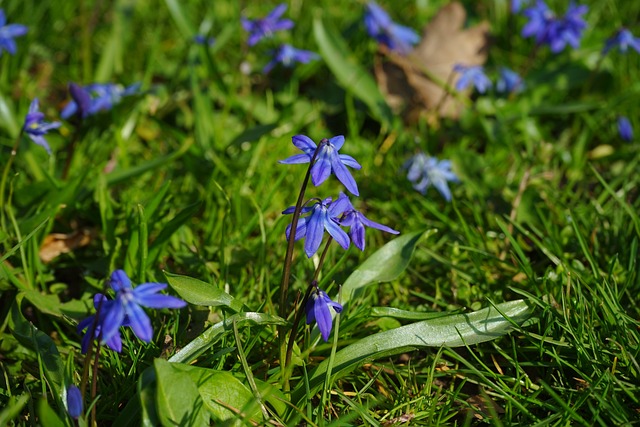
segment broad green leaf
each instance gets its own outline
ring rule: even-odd
[[[61,304],[59,297],[56,295],[48,294],[44,294],[36,290],[24,290],[22,293],[28,301],[32,303],[40,312],[58,317],[62,317]]]
[[[532,316],[533,310],[525,300],[517,300],[489,307],[475,312],[446,316],[414,323],[391,330],[378,333],[362,339],[337,352],[333,362],[332,375],[340,376],[367,361],[399,354],[424,347],[455,347],[475,344],[496,339],[514,330],[514,324],[521,325]],[[313,394],[325,380],[329,360],[325,360],[309,375],[309,387]],[[293,402],[298,402],[306,393],[303,383],[293,393]]]
[[[435,230],[430,230],[425,233],[422,231],[405,234],[391,241],[386,244],[372,255],[357,268],[347,279],[342,287],[342,303],[343,305],[353,298],[356,291],[368,285],[379,282],[387,282],[395,279],[405,270],[410,261],[416,246],[421,237],[426,234],[430,235],[435,233]]]
[[[35,352],[42,362],[45,375],[55,394],[59,394],[63,383],[64,373],[64,366],[57,348],[52,339],[46,334],[39,330],[31,323],[25,319],[20,310],[20,306],[23,296],[19,293],[11,307],[11,312],[9,320],[9,325],[12,331],[13,336],[25,347]]]
[[[186,425],[193,426],[208,426],[210,418],[196,384],[188,374],[179,369],[175,365],[163,359],[155,359],[154,366],[156,377],[156,409],[160,423],[164,426]]]
[[[314,34],[319,50],[327,65],[343,88],[350,92],[365,103],[374,117],[387,126],[391,124],[393,117],[392,113],[373,78],[365,68],[357,62],[356,57],[349,51],[347,43],[335,29],[327,29],[321,18],[316,17],[313,24]]]
[[[60,418],[58,415],[49,405],[44,399],[40,399],[37,406],[40,425],[51,427],[65,427],[65,423]]]
[[[288,323],[280,317],[254,312],[244,312],[235,314],[223,321],[212,326],[203,333],[181,349],[181,350],[169,359],[170,362],[178,362],[187,363],[193,360],[200,354],[219,340],[227,333],[233,330],[233,324],[235,321],[239,327],[247,323],[258,325],[284,325]]]
[[[165,271],[164,273],[169,285],[176,291],[181,298],[191,304],[202,306],[224,306],[229,308],[235,312],[239,312],[244,311],[244,306],[241,302],[222,290],[218,289],[216,285],[207,283],[191,277],[172,274]]]
[[[389,307],[372,307],[370,314],[371,317],[388,317],[406,320],[427,320],[450,315],[455,313],[429,312],[420,312],[405,310]]]

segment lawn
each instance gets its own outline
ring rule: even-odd
[[[634,131],[640,123],[640,1],[420,1],[340,2],[335,0],[274,2],[146,0],[0,1],[0,426],[242,425],[263,426],[542,425],[628,426],[640,424],[640,213],[640,145]]]

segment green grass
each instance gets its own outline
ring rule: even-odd
[[[377,45],[366,35],[361,22],[364,3],[291,2],[286,14],[297,26],[277,39],[325,54],[324,60],[260,74],[268,59],[264,45],[247,48],[239,16],[261,17],[276,5],[216,1],[60,2],[0,1],[10,23],[29,25],[29,34],[17,40],[18,54],[0,56],[0,167],[3,173],[32,98],[37,97],[48,121],[57,120],[67,98],[67,82],[141,82],[143,91],[81,125],[68,121],[48,136],[52,156],[23,136],[10,169],[0,211],[0,425],[73,425],[62,402],[64,385],[82,379],[85,361],[76,322],[93,313],[92,301],[114,269],[124,268],[135,283],[166,282],[192,304],[181,310],[149,310],[155,332],[150,344],[141,343],[127,327],[121,354],[102,346],[97,371],[97,425],[140,425],[143,421],[175,419],[182,425],[197,425],[203,419],[217,425],[281,424],[286,425],[636,425],[640,420],[640,280],[638,272],[640,233],[640,145],[619,140],[616,117],[624,114],[639,129],[640,54],[612,52],[597,66],[602,43],[622,24],[637,32],[637,2],[591,1],[581,49],[554,54],[518,36],[525,19],[508,15],[506,1],[466,2],[470,24],[489,19],[494,39],[486,68],[493,71],[503,64],[525,74],[527,89],[516,97],[478,96],[458,120],[407,124],[378,105],[366,74],[357,86],[348,79],[372,68]],[[298,336],[289,391],[282,386],[277,331],[282,266],[286,250],[284,231],[291,218],[280,212],[295,203],[306,166],[276,163],[294,153],[291,136],[302,133],[315,139],[345,134],[344,152],[363,164],[353,175],[362,193],[353,202],[372,219],[401,231],[400,237],[423,232],[422,238],[376,263],[365,262],[396,236],[370,229],[365,252],[332,245],[320,277],[321,285],[333,298],[341,285],[346,307],[326,344],[306,325]],[[488,341],[473,337],[457,347],[413,344],[360,359],[349,352],[366,342],[382,348],[376,334],[407,340],[402,326],[448,324],[437,315],[469,313],[518,299],[525,299],[535,314],[531,320],[503,319],[505,332]],[[462,183],[451,185],[454,200],[448,204],[433,187],[424,195],[413,190],[401,165],[419,149],[452,162]],[[38,253],[48,234],[86,231],[90,242],[44,263]],[[392,10],[391,2],[381,2],[398,22],[419,29],[444,2],[406,2]],[[297,242],[292,271],[290,303],[313,277],[314,267]],[[205,282],[196,302],[189,300],[164,272]],[[335,197],[344,188],[333,176],[323,186],[307,188],[307,197]],[[217,38],[210,49],[191,42],[199,30]],[[357,268],[376,272],[373,284],[349,278]],[[566,6],[555,0],[550,6],[563,12]],[[84,411],[92,404],[87,390]],[[191,351],[199,336],[203,346]],[[184,278],[187,290],[198,288]]]

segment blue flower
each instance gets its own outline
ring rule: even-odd
[[[263,73],[269,73],[273,67],[279,63],[286,67],[291,67],[296,62],[303,63],[307,63],[313,60],[319,59],[319,55],[313,52],[295,48],[287,44],[282,44],[275,52],[274,58],[263,68]]]
[[[29,110],[25,118],[25,122],[23,128],[24,132],[28,135],[31,140],[37,144],[45,148],[48,153],[51,154],[51,149],[44,137],[51,129],[55,129],[60,127],[62,123],[58,122],[48,123],[44,121],[44,114],[39,111],[39,102],[37,98],[35,98],[30,105]]]
[[[435,157],[430,157],[423,153],[418,153],[405,163],[405,168],[409,170],[407,177],[413,184],[414,189],[424,194],[429,186],[434,186],[442,195],[446,201],[450,201],[452,196],[447,182],[459,182],[459,179],[451,169],[451,162],[447,160],[438,161]]]
[[[3,9],[0,9],[0,57],[5,49],[8,52],[13,56],[16,52],[16,44],[13,39],[17,37],[23,36],[28,32],[28,28],[26,26],[19,24],[6,24],[6,17]]]
[[[123,97],[135,94],[139,92],[140,86],[139,82],[126,87],[120,85],[111,83],[103,84],[92,84],[85,87],[84,88],[74,83],[69,83],[69,89],[72,99],[64,108],[61,114],[62,118],[67,119],[77,113],[83,119],[99,112],[111,110],[114,106],[120,103]]]
[[[475,87],[478,92],[485,93],[487,89],[491,87],[491,82],[485,74],[482,66],[465,66],[457,63],[454,67],[454,71],[461,74],[455,86],[456,90],[461,91],[472,85]]]
[[[529,18],[529,22],[523,27],[522,34],[523,37],[530,37],[534,36],[538,45],[545,44],[549,45],[552,52],[557,53],[561,51],[568,45],[574,48],[580,47],[579,46],[583,31],[586,27],[586,23],[582,17],[588,10],[587,6],[571,3],[564,17],[558,18],[553,11],[551,11],[543,0],[538,0],[535,5],[525,10],[522,14]]]
[[[364,18],[364,24],[369,35],[374,38],[380,43],[386,46],[391,50],[403,55],[407,54],[411,51],[413,46],[420,41],[420,36],[411,28],[394,23],[386,12],[374,2],[369,2],[366,6]]]
[[[310,258],[316,253],[320,246],[324,235],[325,230],[346,250],[349,246],[350,242],[347,233],[340,228],[340,217],[350,205],[348,198],[342,193],[335,202],[330,198],[325,199],[302,209],[302,214],[312,212],[309,216],[299,218],[296,229],[295,236],[296,241],[304,237],[306,238],[304,248],[306,255]],[[288,207],[282,214],[290,214],[294,213],[295,207]],[[287,239],[289,238],[291,229],[291,223],[286,230]]]
[[[342,305],[331,300],[325,292],[316,287],[312,292],[306,304],[305,310],[306,314],[306,323],[309,324],[316,321],[322,337],[325,342],[327,342],[332,329],[332,316],[329,307],[333,308],[335,312],[340,313],[343,309]]]
[[[349,200],[347,196],[341,193],[340,197],[347,198],[348,206],[343,214],[340,225],[350,227],[348,234],[354,245],[362,251],[364,251],[365,245],[365,226],[394,234],[399,234],[399,232],[387,226],[375,222],[368,219],[360,212],[355,209]]]
[[[82,413],[83,409],[83,401],[81,393],[78,387],[72,384],[68,386],[66,391],[67,393],[66,399],[67,407],[67,411],[71,417],[75,419],[79,418]]]
[[[322,139],[320,143],[320,148],[316,158],[315,162],[311,168],[311,177],[314,185],[318,186],[324,182],[329,176],[333,172],[340,182],[354,195],[359,195],[358,188],[356,183],[346,166],[356,169],[361,169],[361,165],[352,157],[344,154],[339,154],[339,150],[343,145],[345,141],[344,136],[340,135],[327,139]],[[304,152],[304,154],[295,155],[278,162],[284,164],[297,164],[310,162],[317,148],[316,144],[308,137],[304,135],[295,135],[292,139],[293,144],[298,148]]]
[[[506,67],[501,67],[499,70],[499,78],[496,85],[497,92],[504,93],[519,92],[524,88],[524,84],[522,79],[520,75],[514,71]]]
[[[528,4],[529,0],[511,0],[511,12],[515,14],[519,13],[524,5]]]
[[[630,30],[622,28],[616,32],[616,34],[609,38],[606,42],[602,52],[603,55],[607,53],[612,49],[617,47],[621,53],[626,53],[630,47],[640,54],[640,38],[634,37]]]
[[[198,34],[193,37],[193,40],[196,44],[210,46],[214,45],[216,40],[214,37],[206,37],[208,36],[202,34]]]
[[[631,124],[628,118],[624,116],[620,116],[618,119],[618,129],[620,137],[625,141],[630,142],[633,140],[633,129]]]
[[[249,34],[248,45],[252,46],[256,44],[262,39],[271,37],[274,32],[278,31],[291,29],[294,25],[293,21],[286,19],[279,19],[287,9],[287,5],[283,3],[279,5],[265,17],[261,19],[250,20],[244,17],[241,18],[242,26]]]
[[[147,283],[139,285],[134,289],[128,276],[123,270],[116,270],[111,274],[110,286],[116,293],[115,300],[108,300],[104,295],[98,294],[94,297],[94,305],[99,311],[97,319],[95,314],[82,321],[78,326],[78,330],[89,328],[82,342],[82,348],[83,354],[87,350],[91,339],[101,337],[101,342],[116,351],[121,351],[121,340],[118,329],[122,326],[129,326],[139,339],[149,343],[153,334],[153,329],[149,318],[141,307],[156,308],[183,308],[187,303],[175,297],[157,293],[167,287],[167,284],[159,283]]]

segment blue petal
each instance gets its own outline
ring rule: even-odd
[[[118,329],[121,327],[125,317],[125,308],[122,302],[118,299],[115,299],[112,304],[108,305],[104,302],[100,307],[98,316],[102,319],[101,326],[101,331],[102,335],[101,340],[102,343],[108,342],[113,336],[118,333]]]
[[[306,239],[304,248],[306,254],[309,258],[315,254],[321,244],[324,232],[324,227],[325,217],[327,216],[326,212],[318,211],[324,208],[317,208],[309,219],[307,223]]]
[[[299,164],[306,163],[310,162],[311,157],[310,159],[309,155],[305,154],[297,154],[283,160],[280,160],[279,163],[284,164]]]
[[[322,297],[317,297],[314,303],[313,309],[314,313],[314,317],[316,321],[321,334],[324,341],[327,342],[332,328],[332,317],[328,306],[325,301]]]
[[[353,194],[357,196],[359,195],[358,188],[356,183],[351,174],[344,164],[340,160],[335,150],[330,157],[331,163],[334,173],[340,182]]]
[[[346,138],[342,135],[338,135],[333,137],[329,139],[329,143],[336,149],[334,150],[340,150],[344,144]]]
[[[325,221],[325,227],[329,233],[334,239],[339,244],[346,250],[350,246],[350,241],[348,236],[333,219],[329,218]]]
[[[71,384],[67,389],[67,400],[66,398],[67,406],[67,410],[69,414],[72,418],[76,419],[82,414],[83,406],[83,401],[81,393],[77,386]]]
[[[138,338],[145,342],[149,342],[153,335],[153,329],[149,318],[142,308],[137,304],[132,302],[126,305],[127,311],[127,315],[130,320],[130,326]]]
[[[116,270],[112,273],[110,281],[110,285],[114,291],[118,292],[123,290],[132,288],[130,279],[129,278],[125,271],[121,270]]]

